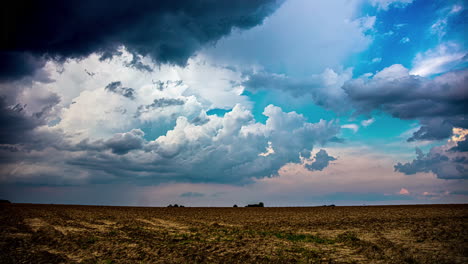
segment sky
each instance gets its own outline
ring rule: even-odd
[[[0,198],[22,203],[80,204],[142,206],[163,206],[176,203],[188,206],[228,206],[262,202],[267,206],[316,206],[325,204],[348,205],[468,203],[468,95],[467,2],[460,0],[293,0],[215,1],[211,0],[153,1],[52,1],[43,2],[15,1],[2,8],[0,58]]]

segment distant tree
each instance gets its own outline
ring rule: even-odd
[[[7,204],[12,203],[8,200],[6,200],[0,199],[0,204]]]
[[[174,205],[170,204],[166,207],[174,207],[172,206]]]
[[[174,207],[179,207],[179,205],[178,204],[174,204],[173,208]]]
[[[261,202],[257,204],[249,204],[245,207],[264,207],[264,203],[262,202]]]
[[[236,207],[234,208],[238,207],[235,203],[233,206],[234,207]]]

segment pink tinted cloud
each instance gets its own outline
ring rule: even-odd
[[[399,192],[400,195],[408,195],[411,193],[405,188],[401,188],[401,190]]]

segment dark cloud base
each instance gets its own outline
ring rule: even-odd
[[[406,163],[399,163],[394,166],[395,171],[398,171],[407,175],[415,174],[421,172],[431,172],[441,179],[453,180],[460,179],[468,179],[468,160],[466,156],[462,154],[449,157],[448,154],[433,148],[429,153],[425,154],[418,148],[416,150],[417,158],[410,162]]]
[[[204,44],[212,42],[231,32],[233,27],[246,29],[259,24],[278,7],[281,1],[271,0],[222,1],[212,0],[184,0],[180,1],[160,0],[156,1],[148,0],[131,1],[121,0],[102,0],[62,1],[58,0],[38,1],[19,0],[3,2],[1,11],[0,58],[0,81],[17,79],[32,74],[44,65],[46,59],[63,60],[69,58],[82,58],[94,52],[101,53],[103,59],[109,58],[118,53],[117,49],[123,44],[131,53],[150,56],[157,62],[184,65],[189,57]],[[136,68],[150,70],[137,59],[132,62]]]

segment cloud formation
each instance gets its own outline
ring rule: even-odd
[[[371,77],[363,77],[346,82],[343,88],[360,113],[369,113],[374,110],[381,110],[399,119],[415,119],[420,121],[421,127],[408,141],[421,140],[436,140],[445,139],[452,135],[452,127],[468,128],[468,120],[466,116],[468,101],[467,84],[468,78],[468,70],[462,70],[449,72],[431,79],[410,74],[408,69],[399,64],[395,64],[382,70]]]
[[[117,133],[109,139],[93,141],[85,140],[75,144],[70,141],[52,145],[40,156],[30,157],[27,152],[15,154],[17,159],[28,160],[31,164],[23,163],[20,169],[12,163],[3,168],[3,173],[9,176],[7,182],[14,182],[24,176],[25,172],[40,165],[46,172],[30,175],[35,179],[30,182],[50,182],[52,178],[59,182],[75,183],[77,181],[91,182],[128,180],[158,183],[168,181],[242,184],[250,182],[255,178],[270,177],[276,175],[281,167],[288,163],[300,163],[299,153],[305,149],[312,150],[315,144],[324,145],[339,132],[339,125],[332,121],[328,122],[323,120],[317,123],[308,123],[303,116],[293,112],[285,113],[278,107],[271,105],[265,108],[264,114],[268,117],[266,124],[256,123],[250,111],[237,104],[232,111],[221,117],[215,115],[205,116],[206,122],[200,123],[192,122],[184,116],[178,117],[175,127],[164,135],[152,141],[145,140],[143,131],[136,129],[123,133]],[[328,156],[325,151],[319,151],[310,169],[323,170],[333,158]],[[87,176],[83,178],[64,179],[59,173],[64,169],[72,171],[79,170]],[[58,164],[49,164],[50,155],[56,155],[59,160]],[[270,145],[275,149],[270,155],[261,155]],[[6,148],[1,155],[6,155]],[[59,169],[56,173],[54,168]]]
[[[54,94],[45,100],[43,108],[39,112],[28,113],[26,109],[27,105],[16,104],[14,105],[8,105],[5,97],[0,96],[0,123],[2,127],[0,131],[0,144],[15,144],[27,142],[31,142],[38,139],[34,138],[32,132],[40,126],[46,124],[48,118],[47,114],[60,100],[57,95]]]
[[[316,104],[340,113],[350,109],[347,100],[347,96],[342,87],[346,82],[352,78],[352,69],[350,68],[340,72],[335,72],[334,70],[327,68],[320,74],[314,74],[306,78],[294,78],[284,75],[265,72],[258,72],[250,74],[247,79],[242,84],[247,91],[255,92],[261,90],[277,90],[286,91],[297,97],[310,96],[314,103]]]
[[[126,87],[123,87],[121,82],[120,81],[116,81],[108,84],[105,88],[107,90],[121,95],[130,99],[135,99],[135,94],[134,96],[135,91],[134,89]]]
[[[322,149],[321,150],[317,152],[313,159],[313,162],[310,164],[306,164],[305,167],[310,170],[313,171],[317,170],[320,171],[321,171],[329,165],[330,161],[332,161],[336,160],[336,158],[328,155],[327,151]]]
[[[102,54],[102,59],[107,59],[119,53],[118,48],[123,45],[132,53],[150,57],[159,63],[166,63],[184,65],[189,57],[204,44],[216,41],[222,36],[230,33],[233,28],[247,29],[260,23],[279,6],[281,1],[269,0],[243,1],[239,2],[227,1],[166,1],[139,1],[135,2],[121,1],[93,1],[89,0],[72,2],[54,1],[38,2],[21,0],[8,2],[2,9],[2,32],[0,42],[0,59],[1,65],[0,80],[9,80],[32,74],[45,64],[43,58],[63,60],[69,58],[83,58],[95,52]],[[132,65],[138,68],[145,68],[135,56]]]
[[[409,4],[410,4],[414,1],[412,0],[372,0],[370,1],[372,5],[377,7],[380,10],[387,10],[391,7],[402,8]]]
[[[395,170],[403,173],[409,175],[415,174],[421,172],[433,172],[438,178],[445,179],[468,179],[468,160],[467,155],[450,156],[436,148],[431,149],[430,153],[424,154],[418,147],[416,150],[417,158],[410,162],[403,164],[399,163],[394,166]]]
[[[466,146],[468,130],[457,128],[452,130],[454,135],[444,145],[433,147],[426,155],[418,148],[416,148],[417,157],[413,161],[405,163],[399,163],[394,166],[395,171],[398,171],[408,175],[415,174],[421,172],[431,172],[441,179],[468,179],[468,154]]]

